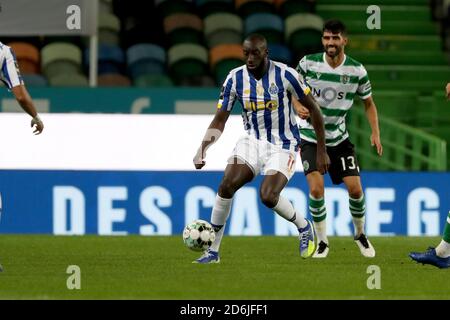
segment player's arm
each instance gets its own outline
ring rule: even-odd
[[[447,99],[449,99],[450,101],[450,83],[448,83],[446,87],[446,93]]]
[[[31,127],[35,127],[33,133],[37,134],[41,133],[44,127],[43,123],[39,117],[35,108],[32,100],[26,89],[19,71],[19,67],[13,51],[10,47],[6,46],[2,48],[5,59],[4,64],[1,68],[1,72],[5,80],[4,82],[13,93],[17,101],[24,111],[26,112],[33,118],[31,122]]]
[[[31,123],[31,127],[35,127],[33,133],[39,134],[44,130],[44,125],[38,114],[31,98],[28,92],[23,84],[16,86],[11,88],[11,92],[12,91],[17,101],[24,111],[29,114],[32,118]]]
[[[201,169],[205,164],[206,152],[208,148],[216,142],[217,142],[223,131],[230,114],[230,112],[218,109],[204,136],[204,137],[194,157],[193,161],[196,169]]]
[[[194,157],[193,161],[196,169],[201,169],[205,164],[206,153],[207,149],[217,141],[222,133],[234,105],[236,94],[235,86],[233,82],[233,75],[230,73],[223,84],[215,115],[207,130],[201,143]]]
[[[326,151],[325,138],[325,133],[323,117],[317,104],[310,94],[308,94],[298,98],[302,106],[307,109],[311,119],[311,123],[314,129],[316,135],[317,143],[317,167],[320,173],[326,173],[330,164],[330,160],[328,156]],[[301,111],[296,108],[297,114]]]
[[[377,109],[373,99],[371,95],[369,97],[363,100],[365,108],[366,116],[370,125],[372,131],[371,138],[371,145],[376,147],[378,155],[381,156],[383,151],[382,145],[381,143],[379,125],[378,120]]]

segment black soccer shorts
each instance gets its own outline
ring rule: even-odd
[[[338,145],[333,147],[326,146],[328,157],[329,155],[331,163],[328,172],[333,183],[337,185],[343,183],[343,177],[350,176],[360,176],[359,169],[359,164],[355,153],[354,146],[348,138]],[[300,153],[305,176],[314,171],[317,171],[316,160],[316,144],[305,140],[302,140],[300,144]]]

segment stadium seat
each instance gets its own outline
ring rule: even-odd
[[[48,79],[52,78],[57,75],[68,75],[80,73],[81,69],[81,50],[76,46],[72,44],[66,43],[52,43],[42,48],[41,53],[41,66],[44,74]]]
[[[297,14],[300,13],[312,13],[314,10],[315,2],[310,1],[306,0],[275,0],[275,5],[280,15],[283,19],[285,19],[291,15]]]
[[[124,54],[121,48],[117,46],[101,44],[100,43],[98,51],[98,75],[116,73],[118,74],[123,73],[125,58]],[[87,48],[84,53],[85,62],[88,69],[90,63],[89,48]]]
[[[259,13],[273,13],[275,10],[274,4],[274,0],[236,0],[235,3],[237,12],[238,12],[240,16],[244,18],[252,14]]]
[[[201,19],[197,16],[193,14],[187,13],[176,13],[166,17],[164,20],[164,29],[165,33],[169,40],[169,44],[172,45],[183,43],[201,43],[202,39],[203,23]]]
[[[113,86],[128,87],[132,84],[131,83],[130,79],[120,74],[102,74],[104,75],[99,75],[97,80],[98,86],[106,86],[108,87]]]
[[[56,87],[87,87],[90,85],[86,76],[81,74],[59,74],[52,77],[48,80],[50,85]]]
[[[252,33],[258,33],[264,36],[268,43],[283,43],[284,29],[284,24],[282,19],[277,15],[269,13],[258,13],[254,14],[248,15],[244,22],[244,31],[246,36]]]
[[[296,56],[296,60],[308,53],[313,53],[324,50],[321,42],[323,22],[322,18],[313,14],[296,14],[288,17],[285,22],[285,39]]]
[[[162,21],[159,16],[152,16],[145,19],[140,19],[136,17],[127,17],[124,21],[124,26],[122,35],[121,40],[123,48],[128,48],[136,44],[143,43],[153,43],[162,46],[166,46],[166,40]],[[153,32],[149,32],[150,29]]]
[[[220,44],[238,44],[242,43],[243,23],[240,17],[234,14],[224,13],[218,13],[216,14],[212,14],[206,17],[204,21],[204,33],[207,45],[210,48],[214,47]]]
[[[209,54],[210,58],[210,67],[212,71],[215,76],[216,84],[221,85],[229,72],[233,69],[239,66],[243,65],[243,54],[242,45],[238,44],[225,44],[223,45],[219,45],[211,49]]]
[[[215,87],[216,85],[215,81],[208,75],[199,75],[197,76],[193,76],[185,77],[180,79],[178,84],[179,86],[190,87]]]
[[[153,44],[147,44],[138,44],[131,47],[127,50],[127,61],[128,69],[129,73],[133,79],[145,74],[161,74],[165,72],[166,58],[166,52],[163,48]]]
[[[176,81],[186,77],[195,76],[200,76],[206,74],[207,71],[208,55],[206,48],[196,44],[179,44],[172,47],[168,50],[168,60],[169,68]]]
[[[215,13],[234,12],[234,0],[197,0],[196,5],[197,3],[197,8],[200,13],[202,17],[207,17],[207,16]]]
[[[296,64],[298,62],[292,61],[292,56],[291,52],[287,46],[280,44],[270,44],[268,45],[269,53],[269,58],[272,60],[284,63],[290,66],[291,66],[291,62],[292,63]]]
[[[193,12],[193,5],[192,1],[186,0],[155,0],[156,8],[162,16],[164,18],[172,14],[178,13],[182,13]]]
[[[161,74],[145,74],[134,79],[133,82],[136,87],[171,87],[174,85],[172,81],[167,75]]]
[[[428,51],[437,51],[441,50],[441,39],[436,35],[415,36],[415,35],[410,36],[400,35],[389,35],[385,36],[381,35],[376,36],[368,35],[351,35],[348,42],[347,47],[350,50],[385,50],[398,51],[405,50]]]
[[[40,70],[40,57],[38,48],[31,44],[24,42],[12,42],[7,44],[13,49],[16,56],[19,66],[20,70],[22,74],[38,74]]]
[[[118,46],[120,45],[120,40],[119,36],[120,28],[120,20],[114,15],[110,13],[100,13],[98,23],[98,35],[100,44],[106,44]]]
[[[41,75],[37,74],[23,74],[23,78],[24,82],[27,87],[46,87],[48,84],[47,79]]]
[[[443,66],[447,65],[447,59],[444,53],[439,51],[414,51],[410,50],[396,51],[370,50],[347,50],[347,53],[358,61],[364,64],[385,65],[443,65]]]

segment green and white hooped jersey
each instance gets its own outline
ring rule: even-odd
[[[321,109],[325,124],[326,142],[326,146],[336,146],[346,139],[348,136],[345,119],[348,111],[353,104],[355,95],[359,96],[362,100],[371,96],[371,85],[366,70],[363,65],[350,57],[346,55],[342,64],[334,69],[325,61],[325,53],[318,53],[304,56],[300,61],[298,65],[297,70],[311,89],[313,96],[319,105]],[[315,133],[310,120],[301,120],[299,126],[301,139],[311,142],[317,142]]]

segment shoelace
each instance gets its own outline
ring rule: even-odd
[[[370,247],[369,246],[366,236],[364,234],[361,234],[360,238],[359,236],[359,240],[366,249]]]
[[[300,238],[301,244],[302,246],[306,246],[308,245],[309,235],[309,231],[311,230],[308,230],[304,232],[301,235],[301,240]]]
[[[327,244],[324,242],[322,240],[319,244],[318,253],[323,253],[327,247]]]

